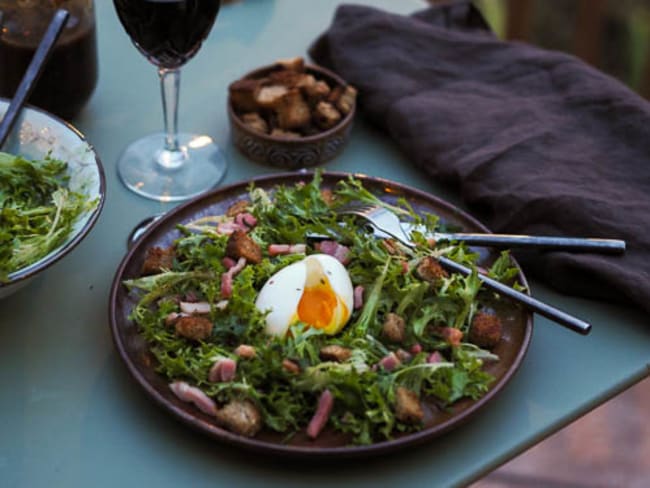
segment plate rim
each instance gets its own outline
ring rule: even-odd
[[[221,194],[231,193],[239,187],[243,190],[252,184],[258,185],[273,180],[282,180],[283,184],[313,177],[317,170],[310,171],[273,173],[239,181],[212,190],[179,205],[168,212],[149,227],[128,250],[118,266],[112,282],[109,297],[109,322],[113,342],[130,374],[154,402],[171,413],[178,420],[224,444],[233,445],[247,450],[272,454],[276,456],[311,459],[343,459],[375,456],[418,445],[446,433],[473,418],[477,412],[491,402],[518,371],[529,348],[533,332],[534,319],[532,311],[526,311],[525,328],[521,344],[510,366],[500,379],[490,386],[489,391],[460,413],[438,425],[399,437],[366,445],[351,445],[331,447],[316,446],[312,447],[275,443],[251,438],[230,432],[212,421],[204,420],[205,415],[198,411],[191,414],[167,400],[144,376],[131,360],[119,333],[116,312],[116,302],[121,286],[121,279],[128,264],[140,250],[138,246],[161,226],[171,221],[186,209],[196,205],[199,210],[201,202],[210,200]],[[396,181],[361,173],[337,171],[320,171],[323,177],[343,179],[352,176],[364,182],[387,185],[414,195],[465,219],[486,232],[490,232],[487,227],[467,212],[433,194]],[[527,280],[520,265],[513,257],[513,263],[519,270],[518,278],[530,295],[530,290]]]

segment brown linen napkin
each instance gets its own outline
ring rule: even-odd
[[[311,46],[310,55],[318,63],[331,68],[360,90],[360,107],[371,122],[387,131],[409,158],[439,182],[455,184],[472,212],[496,232],[626,239],[629,248],[624,256],[553,252],[518,255],[527,271],[565,293],[618,301],[630,301],[650,312],[650,104],[614,79],[594,69],[570,55],[544,50],[526,44],[501,42],[490,33],[480,13],[468,2],[458,2],[444,6],[433,7],[407,17],[367,7],[348,5],[339,7],[329,29]]]

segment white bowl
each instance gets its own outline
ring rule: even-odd
[[[8,283],[0,283],[0,299],[10,295],[26,284],[35,276],[53,264],[73,249],[87,234],[95,223],[102,209],[105,195],[105,179],[102,164],[94,150],[86,141],[83,135],[71,125],[53,115],[35,108],[24,108],[14,126],[13,131],[1,151],[23,156],[28,159],[40,159],[50,152],[53,157],[68,162],[69,185],[71,189],[85,194],[91,199],[97,199],[97,205],[90,211],[80,216],[74,226],[72,231],[64,243],[36,262],[10,274]],[[0,98],[0,120],[10,105],[8,100]]]

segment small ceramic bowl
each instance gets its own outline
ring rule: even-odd
[[[24,108],[21,113],[2,151],[22,156],[28,159],[39,159],[50,153],[52,157],[68,162],[69,188],[73,190],[87,195],[89,200],[96,199],[97,203],[93,209],[80,216],[64,243],[36,262],[10,274],[6,283],[0,283],[0,299],[11,295],[68,253],[86,236],[95,223],[103,207],[105,192],[105,179],[102,164],[96,153],[77,129],[60,119],[44,111],[33,108]],[[0,120],[9,107],[9,100],[0,98]]]
[[[232,140],[235,146],[248,158],[259,163],[266,164],[285,169],[294,170],[316,166],[326,162],[336,157],[342,152],[348,141],[356,109],[356,105],[333,127],[313,135],[309,135],[293,139],[269,135],[253,130],[242,122],[235,111],[232,102],[229,97],[228,102],[228,111]],[[311,65],[305,65],[305,72],[313,75],[316,79],[325,81],[333,88],[340,86],[344,87],[348,84],[334,73],[322,67]],[[272,64],[255,70],[245,75],[243,79],[257,79],[262,78],[278,68],[278,64]]]

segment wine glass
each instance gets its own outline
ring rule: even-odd
[[[209,136],[183,133],[178,133],[178,119],[177,114],[180,79],[180,68],[197,53],[203,41],[207,37],[220,9],[220,0],[114,0],[114,5],[121,23],[138,50],[153,64],[158,67],[161,86],[165,131],[149,135],[135,141],[126,148],[118,161],[118,173],[125,186],[142,196],[161,201],[177,201],[193,197],[215,186],[222,178],[226,170],[226,162],[222,153]]]

